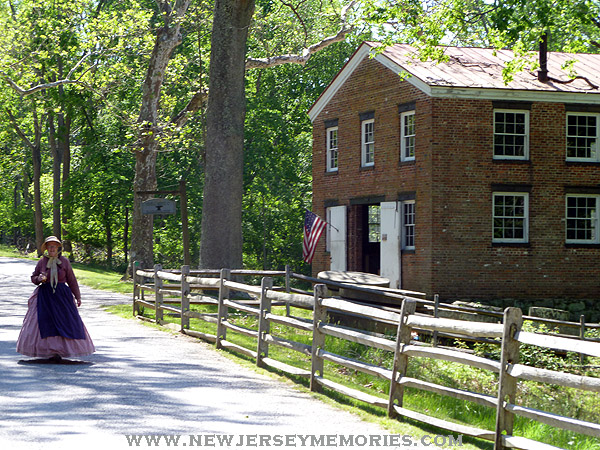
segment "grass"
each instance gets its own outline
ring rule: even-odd
[[[31,253],[28,255],[26,255],[14,248],[4,245],[0,244],[0,256],[5,257],[21,258],[32,259],[38,259],[35,255],[35,253]]]
[[[105,290],[123,294],[131,295],[133,290],[133,286],[131,282],[122,282],[123,273],[106,270],[105,268],[91,266],[77,263],[73,263],[73,268],[76,276],[79,283],[95,289]],[[26,255],[13,248],[4,245],[0,245],[0,256],[5,257],[10,257],[27,259],[32,260],[38,260],[36,252],[31,253]]]
[[[123,275],[122,273],[115,272],[100,268],[96,268],[77,263],[73,263],[73,268],[79,283],[95,289],[105,290],[122,294],[132,295],[133,289],[133,283],[130,281],[122,281]]]

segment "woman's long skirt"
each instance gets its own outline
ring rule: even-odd
[[[17,343],[17,352],[31,357],[52,357],[57,355],[63,357],[83,356],[92,354],[95,350],[93,343],[82,321],[73,299],[73,295],[65,283],[59,283],[54,293],[49,284],[43,284],[36,288],[28,302],[28,308]]]

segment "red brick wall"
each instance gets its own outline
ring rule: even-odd
[[[486,100],[432,99],[374,60],[365,59],[313,122],[313,209],[324,217],[326,202],[350,206],[350,199],[368,196],[382,196],[387,201],[396,201],[400,193],[416,191],[416,252],[402,255],[402,288],[440,294],[442,298],[513,299],[573,298],[597,298],[600,291],[600,249],[588,246],[565,247],[565,186],[600,186],[600,165],[565,163],[565,107],[559,103],[532,103],[530,113],[530,161],[493,161],[493,104]],[[529,196],[529,244],[524,246],[492,245],[492,184],[519,184],[532,186]],[[398,104],[416,101],[416,162],[399,163],[400,138]],[[375,166],[367,169],[360,169],[360,112],[375,111]],[[339,169],[336,174],[326,174],[326,141],[324,120],[338,119]],[[313,273],[330,268],[324,238],[319,244],[313,263]],[[357,256],[356,243],[348,234],[348,261]],[[350,213],[348,228],[353,227],[353,219]]]

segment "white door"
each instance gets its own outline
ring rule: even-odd
[[[389,279],[391,288],[401,288],[401,202],[383,202],[380,204],[381,236],[380,261],[380,275]]]
[[[346,250],[346,206],[337,206],[335,207],[328,207],[327,212],[329,225],[327,227],[328,235],[327,233],[331,262],[330,270],[345,271],[347,267]]]

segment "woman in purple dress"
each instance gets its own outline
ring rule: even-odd
[[[60,254],[59,250],[62,245],[59,239],[54,236],[49,236],[42,245],[41,250],[46,252],[38,262],[31,278],[32,282],[38,286],[34,291],[28,302],[28,308],[17,343],[17,352],[28,356],[48,358],[53,361],[58,362],[64,357],[91,355],[95,350],[93,343],[82,321],[77,309],[81,304],[81,297],[79,287],[69,260]]]

